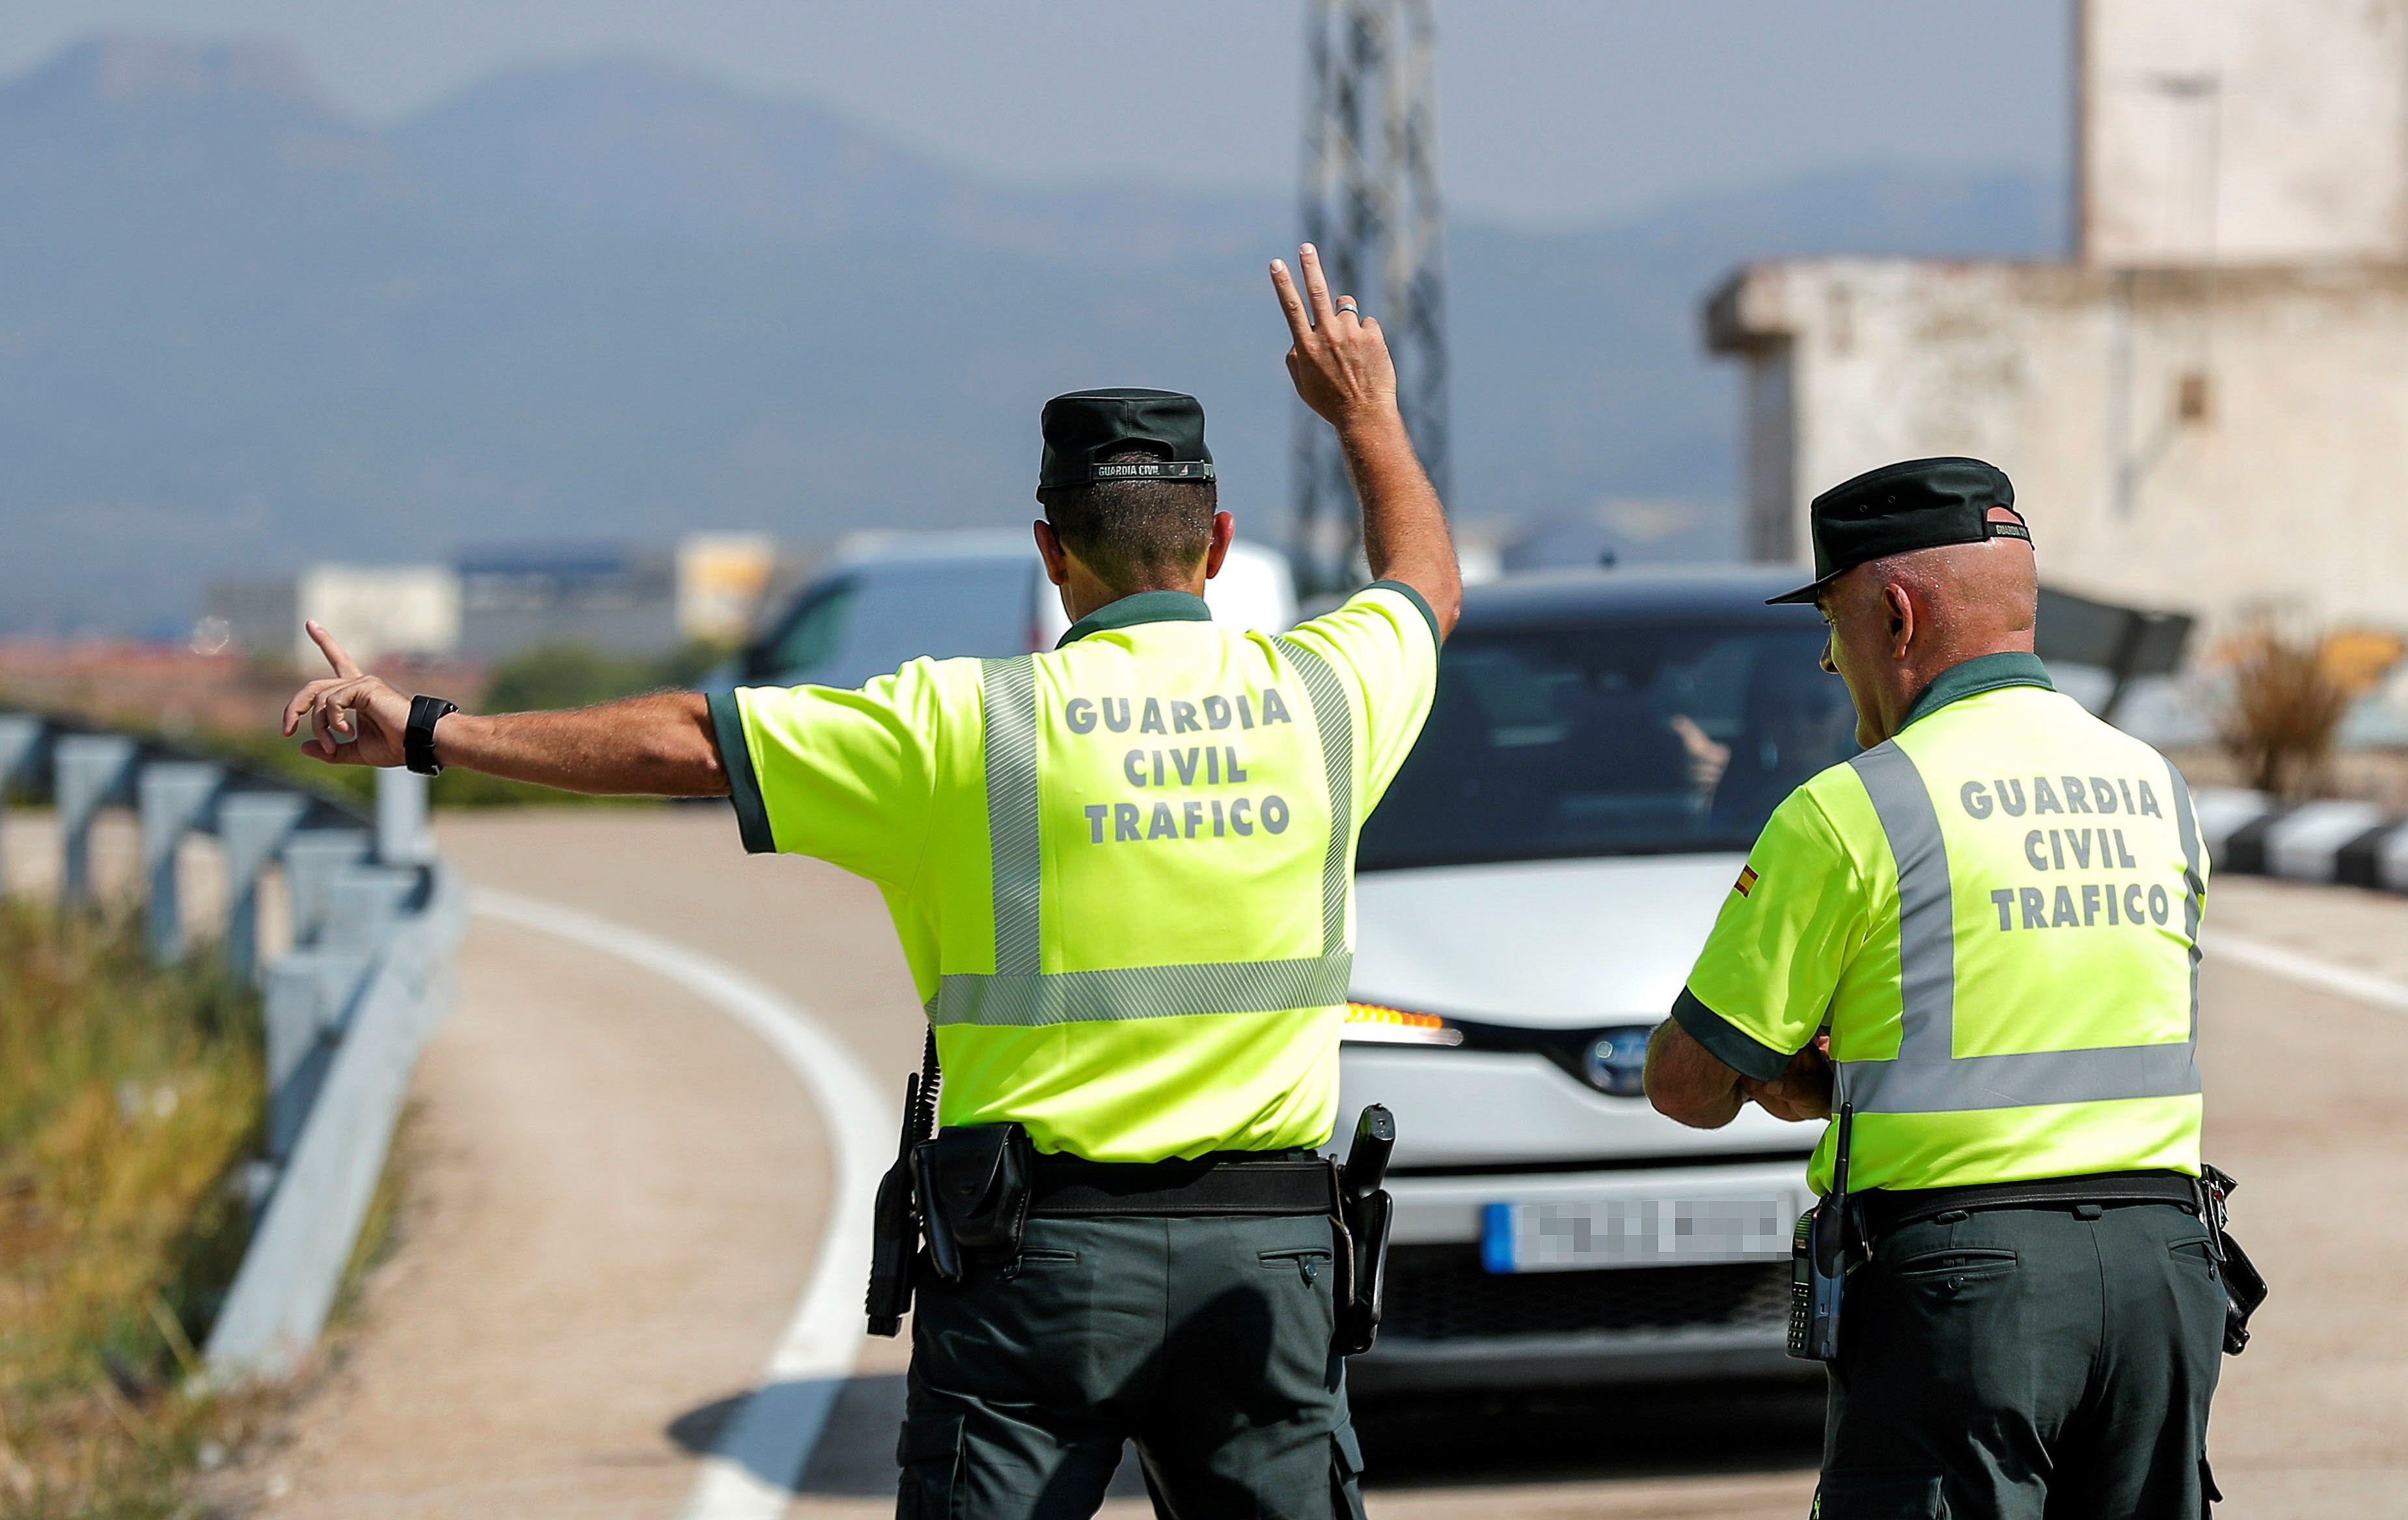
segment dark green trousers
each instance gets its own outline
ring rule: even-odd
[[[2219,1367],[2224,1305],[2205,1228],[2194,1214],[2170,1203],[1963,1212],[1895,1228],[1847,1282],[1840,1360],[1831,1368],[1819,1520],[2201,1520],[2214,1493],[2205,1456],[2205,1429]]]
[[[1317,1217],[1033,1219],[1017,1272],[975,1265],[958,1284],[924,1278],[916,1299],[907,1413],[898,1447],[900,1520],[1045,1520],[1093,1515],[1128,1441],[1135,1441],[1157,1513],[1182,1520],[1360,1520],[1359,1453],[1343,1398],[1342,1361],[1332,1350],[1334,1225]]]

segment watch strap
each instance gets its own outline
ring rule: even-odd
[[[435,757],[434,739],[435,725],[442,717],[458,710],[456,704],[438,697],[421,695],[412,697],[410,711],[404,737],[404,756],[406,767],[411,772],[430,777],[439,775],[443,768]]]

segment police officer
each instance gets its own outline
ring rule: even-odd
[[[1718,1127],[1750,1100],[1786,1119],[1854,1114],[1846,1188],[1859,1200],[1828,1406],[1819,1516],[2198,1517],[2214,1493],[2203,1441],[2227,1312],[2201,1193],[2196,971],[2207,867],[2185,781],[2164,757],[2057,694],[2032,650],[2037,594],[2031,542],[2002,472],[1975,459],[1897,463],[1840,484],[1812,503],[1816,581],[1775,601],[1816,603],[1831,629],[1823,667],[1846,681],[1864,753],[1807,781],[1770,816],[1648,1057],[1646,1089],[1657,1109],[1686,1125]],[[1835,1125],[1810,1163],[1817,1192],[1834,1190]]]
[[[1379,324],[1330,292],[1309,245],[1300,293],[1281,262],[1270,272],[1294,340],[1286,361],[1301,397],[1337,430],[1360,499],[1372,585],[1281,637],[1215,626],[1201,594],[1231,543],[1196,400],[1168,392],[1109,390],[1058,396],[1044,409],[1036,547],[1073,624],[1055,650],[1009,659],[918,660],[863,687],[655,695],[574,712],[475,716],[363,676],[322,629],[310,630],[336,667],[289,705],[284,731],[311,725],[307,753],[324,760],[436,769],[451,764],[592,793],[731,794],[745,848],[814,854],[869,878],[884,891],[940,1052],[945,1135],[1010,1132],[991,1169],[1032,1172],[1004,1211],[1015,1238],[921,1281],[901,1460],[901,1514],[982,1520],[1092,1514],[1129,1439],[1165,1513],[1196,1517],[1360,1514],[1357,1454],[1332,1341],[1340,1255],[1329,1168],[1315,1155],[1336,1120],[1339,1032],[1349,979],[1355,834],[1418,737],[1461,587],[1442,509],[1407,439]]]

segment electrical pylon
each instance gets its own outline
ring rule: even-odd
[[[1441,229],[1435,122],[1435,37],[1430,0],[1307,0],[1307,72],[1301,209],[1305,236],[1318,247],[1334,294],[1354,294],[1382,325],[1398,366],[1400,407],[1408,431],[1442,500],[1448,489],[1449,446]],[[1300,407],[1293,452],[1292,548],[1300,584],[1309,594],[1343,590],[1362,580],[1359,518],[1338,444],[1326,426]]]

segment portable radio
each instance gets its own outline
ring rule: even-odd
[[[1786,1350],[1792,1358],[1828,1363],[1838,1358],[1842,1298],[1849,1255],[1846,1183],[1853,1115],[1852,1106],[1843,1104],[1838,1119],[1832,1190],[1818,1205],[1801,1215],[1793,1233],[1792,1271]]]

